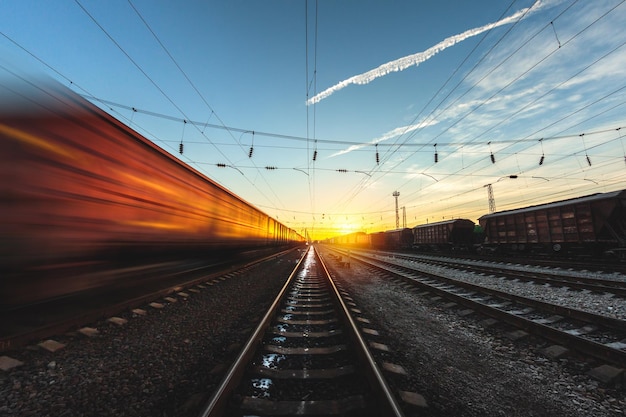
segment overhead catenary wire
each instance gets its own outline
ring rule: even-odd
[[[556,52],[563,48],[557,48],[540,59],[508,83],[494,93],[489,97],[481,101],[475,106],[463,115],[455,119],[455,121],[444,130],[425,143],[433,142],[446,132],[456,125],[485,104],[494,99],[497,95],[501,93],[508,87],[535,68]],[[563,45],[570,42],[610,13],[623,3],[623,1],[609,9],[566,41]],[[547,24],[544,28],[535,33],[530,39],[526,41],[495,68],[501,65],[513,55],[520,51],[529,41],[543,31],[550,24]],[[554,21],[561,16],[577,2],[575,1],[557,15],[552,21]],[[496,69],[492,69],[487,74],[471,87],[469,91],[477,85],[489,74]],[[418,133],[420,130],[414,130],[407,138],[403,144]],[[454,102],[450,103],[443,111],[445,111],[451,107],[451,105],[459,99],[458,97]],[[364,189],[362,188],[357,190],[353,193],[353,197]],[[406,157],[395,164],[399,164],[406,160]],[[384,176],[383,172],[380,177]],[[466,92],[461,97],[468,93]]]
[[[141,14],[133,4],[131,0],[127,0],[129,4],[163,50],[174,64],[206,106],[211,112],[209,119],[214,115],[221,125],[225,126],[224,122],[221,119],[216,113],[212,106],[208,102],[204,96],[179,64]],[[280,204],[284,206],[280,198],[276,193],[273,188],[266,180],[259,169],[257,169],[257,173],[259,174],[270,191]],[[77,0],[75,0],[80,6],[117,46],[121,49],[121,48],[104,29],[84,8]],[[255,181],[246,180],[262,195],[269,201],[271,200],[256,186]],[[210,143],[210,139],[204,135],[204,129],[200,130],[196,124],[196,128]],[[252,147],[247,155],[250,159],[252,156]],[[179,107],[175,105],[176,108],[183,114]],[[232,139],[235,140],[234,136],[229,132]],[[240,145],[242,151],[245,153],[245,149]],[[122,50],[126,56],[131,57],[123,50]],[[144,75],[146,75],[144,71],[139,68]],[[131,59],[132,63],[138,65]],[[150,78],[148,79],[154,84],[155,84]],[[168,97],[169,102],[173,101]]]
[[[583,163],[583,155],[579,147],[580,141],[576,142],[576,149],[572,149],[572,153],[566,155],[561,152],[554,152],[554,146],[550,146],[550,141],[561,140],[554,133],[554,128],[549,132],[545,130],[549,123],[560,116],[558,114],[555,116],[551,115],[552,121],[547,117],[543,120],[544,124],[537,126],[533,124],[532,128],[544,128],[540,131],[545,138],[546,144],[545,153],[543,147],[543,138],[533,137],[520,137],[516,138],[511,135],[506,135],[506,131],[503,135],[495,136],[489,135],[492,142],[493,149],[498,159],[498,167],[500,167],[502,161],[506,161],[507,157],[516,155],[520,152],[523,155],[537,155],[531,159],[536,167],[539,156],[536,145],[536,141],[541,141],[541,157],[547,156],[545,160],[548,166],[552,166],[554,162],[558,161],[558,158],[562,156],[564,158],[571,157],[572,154],[576,154]],[[336,141],[330,140],[327,144],[328,146],[318,146],[318,139],[314,132],[312,137],[300,138],[295,137],[282,139],[271,141],[266,141],[262,140],[254,146],[257,148],[255,158],[258,162],[263,152],[262,148],[275,149],[282,148],[287,149],[287,146],[279,146],[285,144],[292,144],[296,145],[288,149],[303,150],[303,146],[296,146],[300,144],[309,146],[309,143],[315,145],[309,150],[314,151],[312,159],[308,154],[308,161],[318,162],[320,166],[327,167],[331,163],[327,157],[329,153],[325,150],[332,150],[334,146],[340,146],[342,143],[346,145],[359,144],[368,145],[367,149],[362,150],[362,152],[370,152],[367,162],[373,164],[371,156],[371,141]],[[443,176],[454,172],[446,168],[450,167],[450,162],[455,158],[447,158],[451,155],[460,155],[464,153],[467,155],[477,155],[486,152],[486,149],[478,149],[451,135],[449,137],[445,137],[438,141],[440,149],[435,148],[435,154],[441,157],[440,159],[443,163],[436,167],[426,165],[419,167],[422,169],[428,169],[432,168],[432,172],[439,170],[443,170]],[[433,148],[429,147],[434,145],[426,140],[419,138],[419,136],[413,136],[405,143],[399,143],[397,148],[392,147],[395,144],[385,143],[377,143],[375,147],[376,149],[380,148],[383,152],[388,149],[394,151],[396,156],[404,161],[407,161],[406,155],[410,153],[428,153],[428,158],[432,164],[433,158]],[[367,172],[379,176],[391,174],[410,173],[410,170],[396,169],[390,169],[394,161],[386,159],[385,163],[376,165],[381,165],[380,169],[368,167],[366,162],[361,171]],[[593,159],[593,167],[585,171],[594,172],[597,167],[602,165],[602,158],[607,158],[610,156],[601,152],[594,151],[594,145],[584,148]],[[203,133],[210,132],[211,126],[207,126],[212,117],[215,121],[215,118],[211,112],[207,118],[201,115],[197,118],[203,120],[195,122],[189,121],[189,122],[200,128]],[[472,165],[468,165],[468,170],[462,171],[460,175],[464,175],[463,173],[469,177],[476,176],[480,178],[477,174],[483,173],[484,166]],[[136,116],[139,114],[137,107],[131,107],[127,115],[124,116],[130,116],[130,124],[134,125],[136,120],[141,123],[145,118]],[[577,133],[565,135],[562,137],[568,139],[577,136],[582,132],[585,134],[585,139],[589,139],[589,144],[593,144],[590,134],[594,134],[586,129],[578,129]],[[196,147],[190,146],[185,148],[185,157],[180,159],[190,160],[194,163],[193,159],[202,159],[202,157],[198,158],[193,155],[188,155],[193,150],[195,151]],[[238,142],[232,143],[221,143],[215,140],[214,136],[209,134],[212,143],[216,146],[224,150],[223,146],[238,146]],[[263,160],[256,169],[264,170],[268,166],[273,166],[278,160],[272,160],[270,155],[270,160]],[[518,151],[519,147],[511,148],[511,151],[504,150],[506,144],[526,146],[527,150]],[[308,171],[309,167],[314,167],[314,164],[307,165],[303,160],[294,164],[298,167]],[[167,144],[170,139],[164,138],[162,134],[152,135],[157,140]],[[210,143],[203,141],[195,142],[189,139],[190,135],[184,135],[185,144],[198,143]],[[567,30],[562,29],[567,25],[558,25],[559,29],[559,35],[562,35],[566,39]],[[309,86],[315,86],[315,75],[316,71],[314,71],[313,79],[309,81]],[[551,41],[547,44],[551,47],[554,47],[553,38],[549,39],[546,36],[546,41]],[[607,132],[615,129],[593,129],[599,132]],[[599,126],[603,127],[618,124],[611,122]],[[176,140],[176,132],[173,133],[171,139],[174,143]],[[219,129],[224,130],[229,130],[223,123]],[[315,157],[318,149],[321,151],[319,159]],[[453,148],[464,145],[467,147],[458,150]],[[489,158],[481,156],[483,162],[488,162]],[[485,140],[481,140],[479,146],[484,147]],[[342,166],[341,162],[337,159],[336,167]],[[349,166],[350,170],[354,169],[355,174],[357,170],[355,166]],[[420,149],[420,146],[431,145],[426,149]],[[243,162],[239,161],[232,166],[238,166]],[[272,182],[273,179],[270,174],[267,178]],[[494,122],[505,120],[499,117]],[[369,178],[359,177],[366,181],[370,181]],[[582,109],[582,104],[578,104],[578,110]],[[324,145],[324,142],[320,139],[319,145]],[[621,156],[618,150],[617,155],[621,161]],[[228,142],[227,138],[223,138],[222,142]],[[313,208],[309,211],[312,213],[316,212]],[[186,117],[179,118],[179,120],[186,120]],[[626,151],[624,151],[624,157],[626,162]],[[620,134],[618,141],[623,140]],[[313,133],[315,129],[315,123],[313,123]],[[306,143],[301,142],[302,139],[306,140]],[[310,110],[315,111],[312,105]],[[519,169],[520,169],[529,168],[523,166]],[[250,170],[255,169],[254,167],[249,167]],[[245,173],[250,177],[249,171]],[[508,129],[508,126],[504,126],[504,129]],[[406,135],[401,138],[406,139]],[[419,142],[413,140],[417,138]],[[552,35],[546,32],[546,35]],[[619,126],[616,130],[619,132]],[[232,135],[231,131],[227,132]],[[594,178],[592,174],[590,178]],[[304,154],[301,151],[300,155]],[[299,177],[304,180],[304,177]],[[623,141],[622,148],[624,148]],[[458,165],[461,166],[462,162]],[[216,126],[220,126],[218,123]],[[555,127],[561,127],[557,125]],[[296,169],[295,167],[290,169]]]
[[[187,120],[191,125],[201,126],[240,133],[250,133],[254,131],[254,135],[296,142],[312,142],[313,139],[300,136],[261,131],[252,129],[218,125],[209,123],[191,120]],[[148,115],[154,117],[182,123],[184,118],[138,108],[89,95],[83,95],[83,97],[92,100],[111,106],[124,109],[133,110],[137,113]],[[371,142],[359,141],[353,141],[337,139],[323,139],[317,138],[314,142],[330,145],[344,145],[364,147],[371,146]],[[535,137],[523,137],[525,138],[503,139],[496,139],[490,140],[494,144],[505,144],[523,142],[535,142],[541,138]],[[541,137],[546,141],[551,141],[567,139],[577,136],[579,134],[570,134],[566,135],[558,135]],[[468,144],[465,142],[447,141],[437,142],[437,147],[456,147]],[[410,142],[401,147],[408,148],[422,147],[433,144],[428,142]],[[600,134],[612,131],[614,128],[585,132],[586,135]],[[394,144],[386,143],[380,143],[374,144],[375,148],[382,147],[394,147]],[[621,91],[625,88],[621,88],[613,92],[615,93]],[[371,150],[363,149],[362,152],[371,152]],[[228,146],[227,142],[219,145]],[[330,150],[332,148],[322,148]],[[267,147],[273,147],[271,144]],[[263,145],[256,145],[260,147]]]
[[[448,78],[446,81],[414,118],[410,124],[412,126],[434,99],[444,88],[470,57],[477,49],[480,44],[484,41],[492,30],[488,30],[478,43]],[[500,43],[525,15],[528,11],[522,15],[513,25],[492,47],[479,61],[461,81],[454,86],[448,94],[430,113],[424,120],[428,120],[443,103],[459,86],[468,75],[473,72],[482,60],[494,49],[496,45]],[[400,147],[406,145],[409,140],[416,135],[417,131],[409,132],[408,126],[402,133],[393,143],[398,146],[390,152],[386,153],[383,162],[387,161],[397,152]],[[365,189],[369,182],[368,180],[365,180],[354,189],[348,200],[349,201],[353,200],[357,195]],[[515,2],[515,0],[513,0],[502,14],[499,19],[502,19]],[[406,139],[399,145],[397,145],[402,137],[408,133]],[[431,144],[433,139],[425,144]],[[371,172],[376,171],[374,166]],[[422,122],[419,126],[423,126]],[[536,2],[531,8],[535,6]]]
[[[526,40],[503,60],[496,65],[471,86],[463,93],[436,114],[434,113],[452,93],[452,91],[434,108],[424,120],[426,121],[432,118],[440,117],[443,113],[447,111],[457,102],[480,84],[485,79],[497,69],[519,52],[523,47],[528,45],[530,41],[540,34],[546,28],[544,27],[538,31]],[[463,81],[467,78],[469,74],[474,72],[480,63],[491,53],[525,16],[537,3],[535,3],[526,13],[521,16],[514,25],[509,28],[472,68],[465,77],[454,86],[453,91],[457,89]],[[446,129],[425,143],[428,144],[435,141],[457,124],[504,90],[508,86],[512,84],[515,79],[490,97],[482,101],[476,106],[464,115],[459,118]],[[417,135],[419,129],[410,133],[402,143],[404,147],[409,140]],[[573,6],[579,0],[576,0],[555,17],[553,21],[557,19]],[[418,118],[416,117],[412,123]],[[512,6],[512,3],[507,10]]]
[[[306,128],[307,150],[306,154],[307,160],[307,179],[309,195],[309,204],[313,213],[315,210],[315,167],[318,155],[318,151],[316,131],[316,106],[314,105],[312,109],[312,139],[310,133],[311,131],[309,117],[310,107],[305,105],[306,117]],[[305,9],[305,73],[306,91],[305,98],[308,102],[311,85],[313,89],[314,96],[317,91],[317,58],[318,36],[318,1],[315,0],[314,35],[313,40],[313,76],[310,80],[309,73],[309,5],[308,0],[306,0],[304,5]],[[311,158],[309,145],[311,138],[313,141],[313,153]],[[315,219],[313,218],[312,228],[315,228]]]

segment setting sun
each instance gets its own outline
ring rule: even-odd
[[[349,223],[343,223],[338,225],[335,229],[340,235],[352,233],[360,230],[360,225]]]

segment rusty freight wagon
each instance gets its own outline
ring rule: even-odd
[[[484,249],[505,253],[519,253],[524,252],[542,254],[563,254],[596,257],[607,255],[624,257],[626,248],[626,189],[607,193],[598,193],[582,197],[484,215],[478,219],[485,232]]]
[[[475,223],[467,219],[453,219],[434,223],[424,224],[413,227],[413,248],[420,251],[465,251],[471,249],[474,242],[474,233]]]

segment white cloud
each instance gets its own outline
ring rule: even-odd
[[[348,153],[362,148],[368,146],[374,145],[388,140],[414,131],[419,129],[437,124],[434,120],[427,123],[421,122],[420,123],[411,125],[398,127],[389,131],[378,137],[366,144],[353,145],[346,149],[336,152],[328,157],[333,157],[343,155]]]
[[[491,29],[512,23],[523,17],[534,7],[536,12],[541,5],[538,0],[534,5],[529,8],[525,8],[518,11],[512,15],[495,22],[476,28],[470,29],[460,34],[454,35],[445,39],[427,50],[391,61],[367,72],[350,77],[325,90],[306,101],[308,105],[317,103],[351,84],[358,84],[363,85],[369,83],[377,78],[382,77],[391,73],[402,71],[410,67],[417,66],[442,51],[450,47],[471,37],[476,36]]]

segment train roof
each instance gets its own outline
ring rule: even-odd
[[[397,228],[399,229],[388,230],[381,232],[384,233],[389,233],[400,232],[406,230],[412,230],[409,228]]]
[[[451,220],[447,220],[431,223],[421,224],[413,227],[413,229],[420,228],[429,227],[448,224],[455,223],[460,221],[467,224],[472,223],[473,226],[474,222],[472,220],[466,219],[453,219]]]
[[[536,210],[553,208],[582,203],[607,199],[608,200],[616,198],[622,199],[626,199],[626,189],[604,193],[595,193],[590,195],[547,203],[521,208],[508,210],[484,215],[479,218],[479,220],[504,215],[516,214],[534,211]]]

